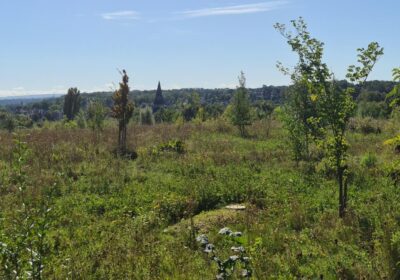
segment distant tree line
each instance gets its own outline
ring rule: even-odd
[[[164,105],[158,110],[153,113],[154,122],[174,122],[180,115],[179,111],[184,111],[184,119],[189,120],[194,118],[194,112],[201,108],[205,119],[214,118],[222,115],[226,108],[230,103],[236,91],[235,89],[182,89],[178,90],[163,90]],[[368,81],[360,91],[356,91],[353,97],[357,104],[356,111],[357,115],[363,117],[386,118],[391,115],[392,110],[386,97],[397,84],[393,81]],[[24,103],[20,101],[15,101],[7,100],[6,104],[0,105],[1,110],[6,112],[15,117],[18,116],[29,119],[34,123],[39,123],[46,120],[51,121],[61,120],[64,116],[65,97],[52,98]],[[276,105],[281,105],[285,100],[290,87],[263,86],[262,88],[254,89],[249,88],[247,90],[251,104],[255,105],[263,101],[268,101]],[[112,92],[100,92],[90,94],[84,93],[80,93],[80,109],[86,111],[93,100],[96,100],[110,110],[113,105]],[[156,91],[137,91],[135,90],[131,92],[133,101],[140,110],[133,113],[134,118],[140,122],[140,115],[143,110],[148,107],[153,107],[153,103],[156,95]],[[337,81],[337,86],[342,89],[353,87],[358,88],[350,82],[344,81]],[[74,115],[80,111],[75,109]]]

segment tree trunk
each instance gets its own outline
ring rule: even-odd
[[[344,181],[344,196],[343,201],[344,199],[343,205],[344,203],[344,209],[347,209],[348,193],[348,189],[347,178],[345,178]]]
[[[124,121],[120,121],[119,123],[119,127],[118,150],[119,153],[122,154],[125,152],[124,137],[123,138],[124,132]]]
[[[244,137],[246,136],[246,132],[245,127],[244,125],[239,125],[239,128],[241,137],[245,138]]]
[[[125,120],[123,126],[122,141],[122,151],[124,155],[126,152],[126,137],[127,129]]]
[[[339,217],[342,218],[345,216],[345,201],[344,197],[343,178],[343,169],[339,166],[338,165],[337,172],[338,176],[339,192]]]

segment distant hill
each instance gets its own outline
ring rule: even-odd
[[[45,94],[43,95],[38,95],[20,96],[16,96],[0,97],[0,106],[3,105],[3,106],[12,105],[26,105],[32,103],[39,102],[45,100],[53,99],[58,98],[62,95],[58,94]]]
[[[172,106],[184,103],[187,101],[191,94],[195,93],[199,95],[202,105],[210,105],[214,104],[226,106],[229,103],[236,89],[224,88],[211,89],[199,88],[186,88],[184,89],[177,89],[163,90],[162,93],[167,106]],[[0,97],[0,106],[4,106],[12,108],[24,106],[28,106],[45,101],[48,105],[55,104],[63,104],[63,96],[54,94],[52,95],[18,96],[10,97]],[[288,86],[267,86],[265,85],[259,88],[249,88],[248,91],[252,102],[260,100],[269,100],[276,104],[282,103]],[[368,93],[367,98],[371,101],[383,101],[386,95],[393,87],[395,83],[391,81],[368,81],[363,90],[364,93]],[[156,89],[152,90],[135,90],[131,92],[131,96],[134,100],[137,106],[143,106],[152,105],[156,94]],[[82,93],[82,105],[85,106],[89,100],[95,99],[101,101],[108,106],[111,107],[113,103],[112,98],[112,92],[96,92],[92,93]],[[346,88],[352,85],[352,84],[344,80],[338,82],[341,88]],[[362,99],[365,99],[365,94],[362,95]]]

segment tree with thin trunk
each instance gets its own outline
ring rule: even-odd
[[[251,116],[251,109],[250,102],[247,89],[246,88],[246,80],[245,76],[242,71],[239,77],[238,76],[239,85],[234,96],[232,100],[232,111],[231,118],[232,124],[238,127],[242,137],[246,137],[246,126],[251,125],[252,121]]]
[[[118,126],[119,130],[118,135],[118,153],[122,155],[126,154],[127,150],[126,147],[127,129],[127,125],[129,121],[132,116],[134,108],[134,104],[128,99],[130,90],[128,83],[129,83],[129,77],[124,69],[121,74],[122,76],[122,80],[119,85],[121,87],[117,90],[116,90],[113,96],[114,105],[112,109],[113,117],[118,120]]]
[[[371,42],[366,49],[362,48],[357,49],[358,53],[358,61],[360,66],[351,65],[348,69],[348,73],[346,76],[349,80],[357,85],[357,87],[351,87],[346,90],[341,89],[335,85],[334,78],[330,87],[320,95],[322,101],[321,112],[326,124],[330,131],[326,138],[327,155],[335,169],[337,180],[339,187],[339,215],[342,219],[345,216],[348,202],[348,184],[347,180],[348,166],[346,162],[348,145],[345,138],[348,122],[353,113],[355,107],[355,103],[352,96],[356,91],[360,92],[365,84],[376,63],[384,53],[384,49],[376,42]]]
[[[302,135],[300,139],[311,140],[325,152],[325,157],[335,173],[339,189],[339,215],[342,219],[345,216],[348,198],[348,192],[347,175],[348,171],[347,158],[348,145],[346,139],[346,135],[348,123],[354,111],[355,105],[352,95],[356,90],[360,91],[379,58],[383,55],[383,50],[377,42],[370,43],[367,49],[362,48],[358,49],[358,60],[360,66],[351,65],[348,69],[347,78],[357,84],[357,90],[354,86],[344,90],[337,86],[333,74],[322,60],[323,54],[323,43],[311,37],[303,18],[293,20],[292,24],[296,32],[295,35],[287,30],[285,25],[276,23],[275,27],[286,38],[288,43],[299,56],[299,62],[292,73],[280,65],[280,69],[285,73],[290,73],[294,83],[293,89],[296,102],[289,103],[289,123],[290,135]],[[299,133],[295,132],[299,127],[304,129]],[[307,148],[309,143],[305,142],[302,147]]]

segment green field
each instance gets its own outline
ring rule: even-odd
[[[292,159],[286,140],[286,133],[278,120],[273,120],[271,132],[266,136],[265,124],[257,122],[250,127],[248,138],[241,138],[235,128],[221,119],[200,124],[165,124],[150,126],[131,125],[128,130],[128,147],[135,147],[139,153],[136,161],[116,157],[113,153],[116,131],[113,126],[107,126],[97,142],[89,129],[45,128],[19,131],[15,134],[1,133],[0,168],[0,278],[13,280],[17,271],[24,280],[42,264],[42,279],[213,279],[217,273],[217,266],[194,239],[200,234],[205,233],[215,246],[217,255],[223,259],[232,255],[231,247],[240,243],[246,250],[255,279],[392,279],[399,277],[400,245],[400,190],[392,179],[396,155],[392,148],[382,145],[385,140],[394,136],[397,128],[391,121],[379,121],[381,133],[362,134],[357,127],[347,135],[350,143],[349,174],[349,206],[344,220],[338,217],[338,191],[334,176],[320,164],[302,163],[296,164]],[[217,233],[224,227],[243,232],[243,236],[235,239],[221,236]],[[240,203],[246,206],[244,211],[227,210],[225,205]],[[176,140],[183,142],[183,149],[175,149]],[[232,279],[238,278],[241,271],[239,265]]]

